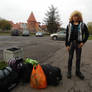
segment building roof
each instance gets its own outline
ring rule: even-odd
[[[32,11],[27,21],[30,22],[37,22],[33,13]]]

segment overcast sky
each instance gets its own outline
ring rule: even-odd
[[[92,21],[92,0],[75,0],[77,1],[73,0],[0,0],[0,17],[10,20],[11,20],[15,22],[26,22],[32,10],[38,22],[43,22],[43,20],[45,16],[46,11],[47,11],[49,6],[53,5],[58,8],[59,13],[61,20],[62,22],[63,20],[63,26],[66,26],[68,24],[68,20],[70,15],[72,11],[77,10],[78,10],[82,12],[85,23],[90,22],[88,21]]]

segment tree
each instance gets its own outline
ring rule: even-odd
[[[4,20],[0,20],[0,29],[3,30],[10,30],[12,26],[9,22],[10,21]]]
[[[60,27],[60,19],[57,8],[55,8],[52,4],[50,8],[49,6],[49,11],[47,11],[46,16],[44,21],[47,26],[47,29],[49,33],[53,33],[57,32]]]
[[[88,26],[89,34],[92,35],[92,22],[90,22],[86,25]]]

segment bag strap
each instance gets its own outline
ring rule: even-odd
[[[9,69],[8,68],[8,67],[4,68],[10,72],[12,72],[12,68],[11,70]],[[9,68],[10,68],[10,67],[9,66]]]

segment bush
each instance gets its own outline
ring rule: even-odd
[[[0,61],[0,69],[2,69],[7,66],[9,65],[4,62],[5,61]]]
[[[89,34],[92,35],[92,22],[90,22],[86,25],[88,25]]]

